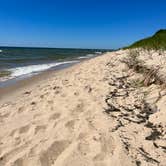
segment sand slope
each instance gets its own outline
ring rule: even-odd
[[[0,166],[108,166],[112,165],[117,166],[137,166],[142,165],[146,166],[157,165],[163,166],[166,165],[166,134],[166,91],[158,85],[153,84],[147,87],[134,88],[130,83],[134,80],[142,77],[141,74],[137,74],[133,71],[128,69],[126,65],[122,62],[123,58],[127,56],[128,51],[116,51],[84,62],[54,74],[50,77],[20,90],[10,96],[10,95],[0,101]],[[156,62],[152,60],[149,64],[153,66]]]

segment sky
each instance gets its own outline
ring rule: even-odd
[[[157,30],[166,28],[166,0],[0,0],[0,46],[13,46],[46,47],[78,48],[106,48],[110,49],[119,48],[130,44],[137,40],[153,35]]]

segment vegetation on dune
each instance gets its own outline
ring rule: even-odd
[[[146,38],[136,42],[128,47],[124,48],[126,49],[131,48],[138,48],[153,49],[157,50],[161,49],[164,49],[165,51],[166,47],[166,29],[161,29],[163,30],[160,30],[157,32],[151,37]]]
[[[143,80],[139,80],[139,82],[137,79],[137,83],[135,82],[133,82],[134,86],[148,86],[154,83],[154,84],[163,85],[164,87],[166,86],[164,82],[160,77],[158,73],[159,68],[146,68],[148,67],[144,65],[145,63],[145,62],[139,59],[140,53],[136,50],[130,50],[129,54],[125,59],[124,57],[123,62],[130,68],[128,69],[132,69],[137,73],[143,74],[144,77]]]

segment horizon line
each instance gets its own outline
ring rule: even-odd
[[[0,48],[4,48],[2,47],[9,48],[37,48],[41,49],[39,48],[43,49],[41,48],[46,49],[84,49],[89,50],[87,49],[92,50],[94,49],[95,50],[117,50],[113,48],[86,48],[74,47],[76,48],[72,47],[52,47],[42,46],[44,47],[40,46],[15,46],[11,45],[11,46],[6,45],[8,46],[4,45],[0,45]],[[118,47],[117,49],[119,49]]]

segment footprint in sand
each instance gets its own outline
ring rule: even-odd
[[[24,163],[23,159],[19,158],[21,159],[17,159],[13,164],[13,166],[23,166],[24,164]]]
[[[88,154],[86,153],[90,151],[89,144],[88,142],[80,142],[77,147],[78,151],[82,154],[80,155],[84,155],[84,156]]]
[[[84,110],[84,104],[85,103],[81,102],[80,103],[76,105],[76,107],[72,110],[71,114],[74,115],[76,115],[83,112]]]
[[[2,156],[0,158],[1,158],[0,162],[0,166],[11,165],[13,166],[13,163],[10,163],[9,165],[8,160],[9,162],[12,158],[13,159],[14,156],[17,156],[21,151],[22,153],[22,150],[28,147],[28,143],[26,143],[9,151]],[[18,166],[17,164],[16,166]]]
[[[81,132],[78,137],[78,140],[82,140],[88,137],[88,133],[84,132]]]
[[[76,120],[72,120],[68,121],[65,125],[65,128],[66,126],[69,130],[73,130],[74,129],[75,121]]]
[[[54,101],[53,100],[49,100],[47,101],[49,105],[53,105],[54,103]]]
[[[32,117],[35,119],[41,116],[41,114],[39,113],[36,114]]]
[[[24,126],[19,129],[19,133],[21,134],[26,133],[29,131],[30,127],[31,126],[27,125],[25,126]]]
[[[22,113],[25,109],[25,107],[23,106],[18,108],[18,113]]]
[[[108,155],[113,155],[114,149],[115,151],[115,146],[114,139],[110,136],[101,135],[100,140],[101,148],[101,152],[98,154],[92,159],[95,161],[101,161],[105,159],[105,157],[110,156]]]
[[[40,98],[43,99],[45,95],[40,95]]]
[[[13,129],[9,135],[10,136],[13,138],[17,139],[18,135],[20,134],[24,134],[28,133],[28,132],[30,128],[30,126],[29,125],[25,125],[25,126],[15,129]]]
[[[11,131],[9,135],[9,136],[14,137],[15,133],[16,133],[17,129],[15,129]]]
[[[47,126],[45,125],[38,125],[40,126],[36,126],[35,131],[35,135],[40,132],[44,132],[46,130]]]
[[[70,142],[67,140],[59,140],[61,141],[56,141],[51,144],[45,151],[40,154],[40,158],[41,166],[48,166],[53,165],[56,160],[61,153],[69,146]]]
[[[49,118],[49,120],[55,120],[60,118],[61,114],[59,113],[56,113],[52,114]]]

